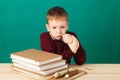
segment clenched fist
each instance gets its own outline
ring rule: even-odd
[[[68,44],[72,43],[73,42],[72,35],[68,34],[64,34],[62,37],[63,41]]]
[[[69,34],[65,34],[61,37],[63,37],[63,41],[68,44],[68,45],[74,54],[75,53],[76,53],[79,47],[79,43],[78,39],[74,36]]]

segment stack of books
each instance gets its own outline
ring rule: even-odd
[[[66,64],[66,60],[62,59],[62,56],[57,54],[52,53],[39,50],[33,49],[29,49],[27,50],[22,51],[18,52],[17,52],[10,54],[10,58],[12,59],[13,64],[12,68],[13,70],[26,75],[34,78],[39,78],[43,76],[49,75],[58,71],[68,68],[68,64]]]

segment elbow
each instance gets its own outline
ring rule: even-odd
[[[86,61],[86,57],[85,59],[80,61],[76,62],[77,65],[83,65]]]
[[[81,57],[78,58],[80,59],[75,60],[76,64],[79,65],[83,65],[86,61],[86,54],[84,52]]]

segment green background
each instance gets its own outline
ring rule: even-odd
[[[56,6],[60,6],[64,7],[67,11],[69,15],[69,31],[72,31],[76,33],[80,41],[86,52],[87,59],[86,63],[120,63],[120,0],[0,0],[0,63],[4,63],[11,62],[10,55],[10,53],[27,49],[31,48],[40,49],[40,41],[39,37],[42,32],[46,31],[45,25],[46,23],[46,13],[51,7]],[[72,62],[74,63],[73,59]]]

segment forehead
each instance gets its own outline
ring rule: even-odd
[[[51,25],[66,25],[67,24],[67,20],[65,19],[61,20],[57,20],[53,19],[52,20],[48,20],[48,24]]]

